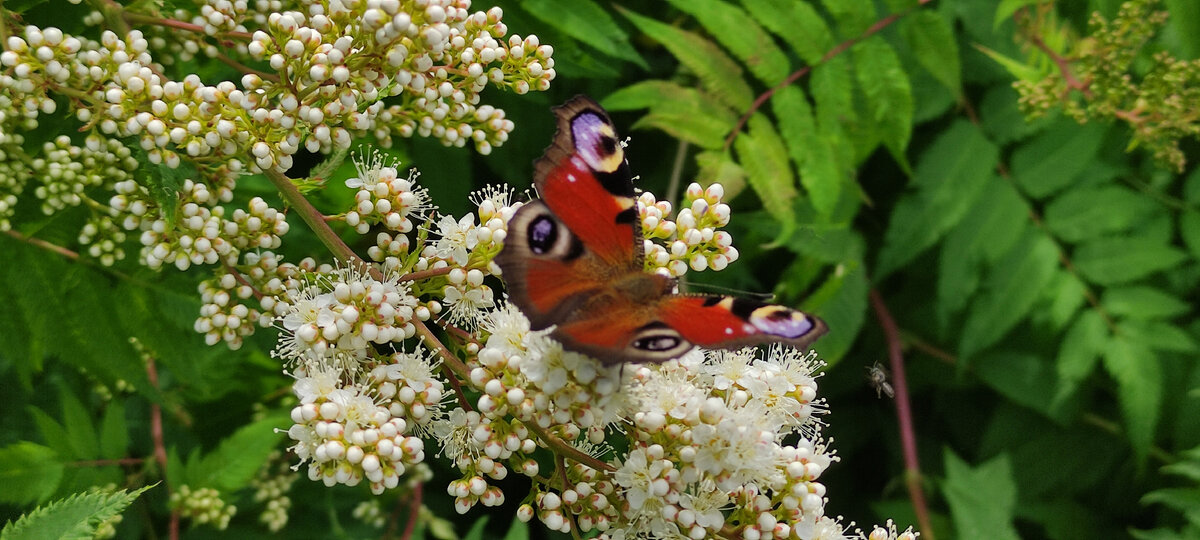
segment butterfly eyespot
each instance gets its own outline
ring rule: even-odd
[[[557,226],[553,219],[547,216],[539,216],[528,226],[528,243],[530,250],[539,255],[547,253],[556,243],[558,235]]]
[[[635,348],[650,351],[664,351],[671,350],[679,346],[681,342],[678,338],[667,336],[660,336],[656,337],[646,338],[636,340],[633,345]]]

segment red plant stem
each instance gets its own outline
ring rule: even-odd
[[[469,370],[466,364],[459,359],[443,344],[437,338],[423,321],[413,319],[413,322],[421,339],[427,346],[431,347],[442,357],[444,370],[448,380],[458,397],[461,406],[468,411],[474,410],[462,389],[459,378],[467,379],[469,375]]]
[[[151,432],[154,448],[154,456],[161,470],[163,479],[167,478],[167,454],[165,448],[161,406],[157,403],[151,402]],[[146,368],[149,381],[155,389],[161,391],[155,362],[153,357],[146,357]],[[169,539],[178,540],[180,533],[180,515],[177,509],[171,512],[169,527]],[[172,487],[167,483],[168,499]]]
[[[414,488],[411,496],[409,517],[404,531],[401,536],[401,540],[410,540],[414,534],[420,511],[422,505],[423,489],[423,484],[417,483]]]
[[[905,465],[905,481],[923,537],[931,540],[935,539],[928,508],[921,485],[921,475],[918,458],[915,429],[912,417],[911,405],[906,380],[900,330],[878,291],[872,287],[869,294],[870,301],[886,337],[892,381],[895,392],[895,401]]]
[[[748,110],[741,116],[733,129],[726,139],[723,150],[727,151],[731,146],[734,140],[748,121],[750,117],[778,91],[792,84],[809,73],[814,66],[826,62],[844,52],[857,43],[879,32],[919,7],[931,2],[933,0],[919,0],[918,4],[880,19],[860,35],[842,42],[828,51],[816,65],[808,65],[792,73],[780,83],[759,95]]]
[[[264,297],[263,293],[256,288],[249,282],[245,278],[237,269],[227,263],[222,263],[227,272],[234,277],[237,282],[250,288],[254,297],[261,301]]]

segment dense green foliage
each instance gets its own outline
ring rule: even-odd
[[[417,139],[396,140],[397,151],[442,205],[467,204],[468,191],[501,180],[523,187],[554,126],[547,108],[581,92],[599,99],[631,140],[627,153],[641,186],[667,200],[679,200],[680,181],[721,182],[735,196],[731,231],[742,258],[728,270],[696,279],[735,289],[776,292],[778,301],[819,314],[831,330],[815,347],[830,365],[820,383],[830,411],[827,428],[841,459],[827,474],[829,513],[915,524],[893,400],[877,399],[863,369],[888,358],[888,339],[901,341],[917,452],[923,489],[937,538],[1193,538],[1200,533],[1200,293],[1200,178],[1196,140],[1200,11],[1191,0],[1131,1],[1170,14],[1130,47],[1105,50],[1127,61],[1092,59],[1085,69],[1124,69],[1147,92],[1133,123],[1112,72],[1072,88],[1063,74],[1122,28],[1118,0],[1041,5],[1034,1],[674,0],[652,8],[636,2],[503,0],[506,21],[555,45],[558,75],[548,93],[494,96],[517,126],[508,143],[487,157]],[[265,535],[250,486],[260,470],[277,466],[285,437],[268,428],[286,425],[290,381],[268,355],[273,337],[262,331],[238,351],[206,346],[192,327],[200,303],[194,291],[205,270],[155,273],[131,262],[106,270],[13,237],[0,235],[0,396],[0,519],[14,520],[2,537],[25,538],[22,527],[41,519],[78,531],[111,517],[126,500],[121,491],[76,495],[98,485],[134,490],[159,480],[221,490],[240,507],[226,534]],[[368,492],[301,480],[293,486],[290,531],[327,531],[330,537],[374,537],[385,532],[350,512]],[[84,212],[42,217],[32,202],[12,220],[19,234],[71,249]],[[164,530],[166,495],[150,488],[116,526],[122,539]],[[82,31],[83,6],[9,1],[29,21]],[[420,530],[465,533],[481,509],[454,525],[451,498],[430,487]],[[166,476],[153,459],[151,404],[161,407],[168,455]],[[500,538],[513,516],[513,504],[488,511],[497,528],[478,528],[470,537]],[[391,493],[381,497],[382,512],[405,524],[408,500]],[[233,75],[223,63],[196,60],[187,68],[217,79]],[[262,177],[246,177],[246,196],[275,197]],[[316,242],[291,241],[292,255],[327,257]],[[31,147],[58,134],[47,122],[27,139]],[[514,527],[508,538],[543,534],[534,523]],[[878,322],[880,310],[894,318],[900,331],[890,336]],[[105,515],[87,524],[76,516],[86,504]],[[153,351],[156,382],[147,377],[144,351]],[[351,194],[315,194],[317,207]],[[1162,54],[1169,56],[1175,78],[1160,74]],[[1174,114],[1165,131],[1147,117]],[[429,486],[442,486],[453,474],[438,470]],[[312,234],[297,220],[289,240]],[[213,536],[213,529],[196,527],[187,537]],[[1030,101],[1041,116],[1026,120]]]

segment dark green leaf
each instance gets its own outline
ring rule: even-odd
[[[876,36],[861,42],[853,47],[857,80],[866,98],[865,107],[878,128],[880,136],[897,161],[904,162],[904,155],[911,133],[914,108],[911,85],[896,52],[883,38]]]
[[[819,137],[809,104],[802,90],[795,86],[788,86],[777,92],[772,101],[772,107],[789,154],[799,171],[801,184],[805,187],[813,206],[820,215],[829,216],[833,211],[840,195],[842,176],[828,142]]]
[[[1063,330],[1086,300],[1086,292],[1084,283],[1076,276],[1064,270],[1059,269],[1055,271],[1053,276],[1046,286],[1041,298],[1046,304],[1044,308],[1035,308],[1030,317],[1031,322],[1047,329],[1055,331]]]
[[[964,360],[995,343],[1025,317],[1058,267],[1058,251],[1051,241],[1029,230],[1025,236],[1001,259],[989,271],[982,285],[981,295],[969,308],[959,346],[960,355]]]
[[[99,443],[97,438],[94,420],[75,395],[65,388],[60,388],[59,399],[62,405],[63,425],[68,434],[74,457],[82,459],[95,459],[99,457],[98,449]]]
[[[1200,347],[1192,336],[1177,326],[1165,321],[1153,320],[1131,320],[1123,321],[1121,327],[1122,331],[1131,341],[1135,341],[1151,349],[1170,352],[1193,353],[1200,351]]]
[[[274,429],[286,425],[282,415],[273,415],[265,419],[243,426],[221,442],[219,446],[210,454],[206,455],[199,465],[194,476],[190,477],[186,483],[194,487],[211,486],[222,490],[235,491],[246,486],[272,452],[276,451],[283,434],[277,433]]]
[[[1032,409],[1049,417],[1054,417],[1053,409],[1055,392],[1055,380],[1053,368],[1036,355],[1003,351],[983,355],[971,363],[973,370],[983,382],[1013,402]]]
[[[1150,349],[1139,343],[1118,336],[1109,341],[1103,355],[1104,366],[1118,385],[1118,400],[1131,444],[1140,461],[1145,458],[1153,441],[1161,411],[1163,384],[1161,367],[1158,358]]]
[[[1003,454],[973,469],[947,448],[944,455],[946,477],[943,492],[949,506],[957,534],[961,538],[987,538],[993,540],[1019,539],[1013,523],[1017,492],[1008,455]]]
[[[979,112],[984,130],[992,140],[998,143],[1007,143],[1023,139],[1043,128],[1048,122],[1044,119],[1033,121],[1027,121],[1018,106],[1019,94],[1009,84],[989,89],[979,106]]]
[[[934,244],[947,231],[961,220],[991,177],[998,158],[998,149],[985,138],[977,127],[965,121],[959,121],[946,130],[920,158],[913,182],[915,189],[904,194],[893,211],[878,261],[875,279],[882,279]]]
[[[830,365],[834,365],[853,345],[863,325],[867,311],[868,291],[869,286],[863,267],[856,261],[838,265],[834,274],[806,299],[802,306],[806,310],[818,313],[829,327],[829,334],[822,338],[813,346]]]
[[[1157,210],[1157,204],[1152,200],[1122,186],[1107,185],[1067,190],[1048,204],[1045,210],[1045,222],[1047,227],[1059,237],[1070,242],[1078,242],[1107,234],[1126,231]]]
[[[53,449],[30,442],[22,441],[0,449],[0,485],[5,486],[0,491],[0,502],[16,505],[24,505],[44,500],[54,493],[63,475],[64,467]]]
[[[1056,364],[1060,384],[1055,400],[1059,404],[1073,393],[1078,383],[1090,375],[1095,368],[1096,363],[1104,349],[1108,334],[1107,328],[1102,317],[1094,311],[1086,310],[1081,313],[1065,334],[1060,347]]]
[[[1200,259],[1200,212],[1189,210],[1185,210],[1181,213],[1180,220],[1180,233],[1185,244],[1188,248],[1193,259]]]
[[[1162,270],[1172,268],[1187,258],[1180,250],[1151,239],[1140,237],[1118,237],[1097,239],[1080,245],[1073,255],[1073,262],[1083,276],[1092,282],[1102,285],[1114,285],[1132,281]]]
[[[1159,503],[1179,511],[1196,511],[1200,506],[1200,489],[1194,488],[1167,488],[1153,491],[1143,496],[1141,500],[1142,504],[1152,504]]]
[[[782,141],[768,120],[762,114],[754,114],[747,124],[747,131],[735,139],[734,146],[737,152],[738,161],[746,172],[748,181],[763,203],[766,210],[782,224],[790,226],[792,222],[792,210],[791,203],[797,194],[792,170],[787,159],[787,153]]]
[[[1106,310],[1117,316],[1126,316],[1134,318],[1168,318],[1183,314],[1191,311],[1191,305],[1175,296],[1154,288],[1146,286],[1126,286],[1128,287],[1111,288],[1105,291],[1102,302]]]
[[[760,82],[769,85],[777,84],[787,77],[789,70],[789,64],[787,58],[777,46],[769,34],[743,10],[729,3],[719,0],[667,0],[671,4],[696,18],[704,28],[739,59]]]
[[[0,540],[37,540],[50,539],[81,540],[94,538],[99,525],[119,514],[141,494],[154,486],[148,486],[133,492],[127,492],[123,490],[112,492],[99,491],[76,494],[70,497],[39,508],[23,516],[14,523],[6,524],[0,535]]]
[[[125,457],[125,450],[129,442],[128,429],[126,423],[124,402],[117,400],[111,400],[106,408],[100,429],[99,452],[99,457],[103,459],[119,459]]]
[[[1084,171],[1099,150],[1105,131],[1103,126],[1095,124],[1079,125],[1069,119],[1060,121],[1018,148],[1011,159],[1013,176],[1021,187],[1032,196],[1040,198],[1050,195],[1072,183],[1080,173]]]
[[[876,11],[873,3],[869,0],[822,0],[822,5],[833,17],[838,24],[840,33],[845,37],[857,36],[864,33],[876,18]]]
[[[1176,43],[1183,49],[1185,58],[1195,58],[1200,57],[1200,39],[1197,39],[1195,29],[1200,27],[1200,3],[1188,0],[1166,0],[1166,7],[1170,15],[1168,22],[1172,26],[1175,33],[1179,38]]]
[[[574,0],[568,3],[551,0],[522,0],[522,6],[528,13],[586,45],[608,56],[632,62],[644,69],[650,68],[630,43],[629,37],[610,15],[609,11],[592,0]]]
[[[463,540],[482,540],[484,536],[484,531],[491,516],[483,515],[481,518],[477,519],[463,538]]]
[[[1028,209],[1011,183],[991,175],[977,200],[959,224],[951,229],[942,245],[939,261],[937,296],[937,311],[940,324],[945,328],[953,316],[963,309],[977,289],[983,265],[992,263],[1011,248],[1027,229]]]
[[[743,6],[758,22],[781,38],[809,65],[816,65],[834,44],[830,29],[811,4],[790,0],[742,0]]]
[[[630,19],[639,30],[662,45],[685,66],[696,74],[705,88],[735,110],[747,110],[752,103],[754,94],[743,78],[741,67],[710,40],[695,34],[618,7],[618,11]]]
[[[957,96],[961,94],[961,61],[957,42],[953,29],[946,19],[936,12],[921,10],[910,14],[901,21],[900,27],[901,33],[919,63],[953,94]]]

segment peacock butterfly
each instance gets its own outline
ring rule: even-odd
[[[525,313],[535,331],[557,325],[551,335],[567,349],[589,355],[606,363],[667,361],[697,346],[708,348],[737,348],[763,342],[780,342],[805,347],[827,331],[821,319],[796,310],[737,297],[675,293],[676,280],[663,275],[645,272],[639,216],[630,169],[608,114],[589,97],[579,96],[556,108],[557,130],[552,143],[535,163],[534,185],[541,198],[520,207],[509,222],[505,245],[497,258],[511,301]]]

